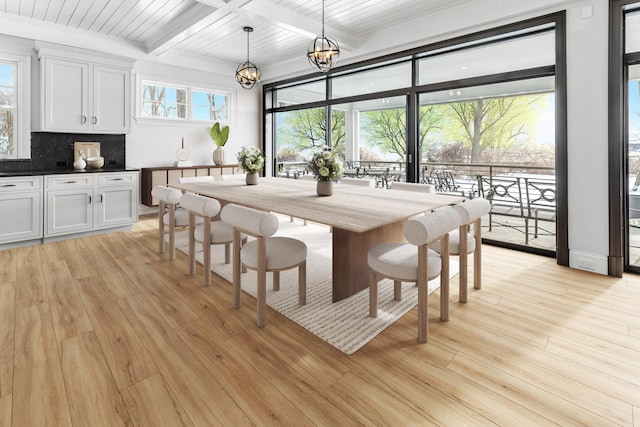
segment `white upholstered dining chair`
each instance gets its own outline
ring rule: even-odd
[[[341,184],[350,185],[362,186],[367,187],[375,187],[375,180],[371,179],[361,178],[357,178],[343,177],[339,180]]]
[[[216,216],[220,211],[220,203],[215,199],[194,194],[189,193],[182,195],[181,204],[182,208],[189,212],[189,259],[190,263],[189,274],[194,275],[196,271],[196,261],[195,257],[196,249],[196,242],[202,243],[203,252],[203,279],[205,287],[211,285],[211,245],[224,245],[225,249],[225,263],[230,263],[230,246],[233,242],[233,228],[229,225],[221,221],[212,221],[212,217]],[[200,218],[202,224],[196,225],[196,218]]]
[[[431,184],[415,183],[404,182],[392,181],[390,185],[390,189],[406,191],[422,192],[425,193],[435,194],[435,186]]]
[[[458,229],[451,232],[450,234],[448,251],[450,255],[459,255],[459,283],[460,287],[459,296],[460,303],[466,303],[468,298],[468,291],[467,287],[468,279],[468,254],[474,253],[473,270],[474,268],[474,289],[481,289],[481,249],[482,245],[481,224],[481,220],[484,215],[488,214],[491,208],[490,202],[483,198],[475,198],[455,205],[451,208],[457,211],[460,217],[460,225]],[[437,242],[430,247],[437,252],[441,252],[442,242]],[[473,224],[473,233],[469,233],[469,227]],[[466,239],[460,237],[466,235]]]
[[[286,237],[274,236],[279,226],[279,218],[274,214],[234,204],[228,204],[222,209],[221,219],[234,228],[233,275],[233,308],[239,308],[241,304],[240,300],[241,290],[241,266],[257,271],[257,324],[260,328],[266,325],[266,272],[272,272],[273,288],[277,292],[280,288],[280,271],[286,270],[298,267],[298,302],[301,306],[306,304],[306,269],[307,247],[305,243],[297,239]],[[240,245],[241,233],[242,233],[256,238],[244,245]]]
[[[214,181],[214,177],[210,175],[202,175],[204,176],[183,177],[179,177],[177,181],[181,184],[186,183],[213,183]]]
[[[165,226],[168,226],[169,242],[169,260],[175,260],[175,233],[177,227],[184,227],[188,226],[189,217],[188,212],[181,209],[176,208],[182,197],[182,192],[177,189],[159,185],[152,188],[152,197],[158,199],[159,205],[158,221],[159,237],[159,253],[165,253]]]
[[[448,301],[449,297],[449,255],[447,250],[449,243],[449,232],[459,226],[460,218],[456,211],[448,207],[423,216],[413,217],[406,222],[403,231],[404,236],[409,243],[399,243],[393,242],[380,244],[370,249],[368,253],[368,262],[370,274],[369,290],[370,316],[377,317],[378,306],[378,281],[382,278],[388,278],[394,280],[394,300],[401,300],[401,282],[415,282],[418,286],[418,340],[425,343],[428,339],[428,281],[440,276],[440,318],[443,322],[449,319]],[[428,248],[429,245],[441,240],[444,249],[440,254]]]

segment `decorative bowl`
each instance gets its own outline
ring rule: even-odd
[[[90,157],[86,159],[87,167],[95,169],[99,169],[103,167],[104,165],[104,157]]]

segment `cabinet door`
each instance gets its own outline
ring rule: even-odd
[[[54,235],[58,235],[90,230],[93,228],[93,189],[88,189],[75,189],[48,191],[46,205],[46,224],[45,237]]]
[[[0,193],[0,227],[0,244],[34,239],[42,237],[42,191],[37,192],[13,193]]]
[[[89,64],[50,58],[45,58],[44,77],[44,99],[42,105],[43,129],[50,131],[85,131],[89,129],[89,122],[87,117],[88,99],[88,78]]]
[[[118,226],[132,224],[136,222],[138,218],[137,211],[137,198],[134,185],[125,186],[101,187],[98,196],[98,202],[94,208],[98,210],[97,217],[97,227],[101,228]]]
[[[93,68],[93,110],[90,118],[94,131],[107,132],[128,132],[130,120],[129,105],[129,71],[127,70],[96,65]]]

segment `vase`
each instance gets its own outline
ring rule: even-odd
[[[246,176],[246,184],[249,185],[257,185],[259,176],[257,172],[253,172],[251,173],[247,173]]]
[[[316,191],[318,196],[331,196],[333,193],[333,181],[327,180],[318,180],[317,183]]]
[[[213,152],[213,161],[215,165],[224,165],[225,163],[225,153],[223,147],[217,147]]]

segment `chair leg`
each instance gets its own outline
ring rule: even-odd
[[[234,229],[233,262],[233,297],[232,308],[240,308],[241,304],[240,293],[241,295],[241,269],[240,252],[241,248],[240,243],[240,233],[238,229]]]
[[[164,202],[160,201],[159,204],[159,216],[158,220],[159,238],[159,253],[165,253],[165,226],[163,218],[164,216],[165,206]]]
[[[257,240],[258,247],[257,276],[257,327],[264,327],[266,324],[266,239],[263,237],[258,237]]]
[[[189,215],[189,226],[188,230],[189,236],[189,274],[193,276],[196,272],[195,241],[194,231],[195,233],[195,217],[191,212]]]
[[[423,343],[428,341],[428,272],[427,268],[428,264],[428,250],[426,245],[423,245],[418,248],[418,317],[418,340]]]
[[[170,223],[169,226],[169,260],[176,260],[175,239],[175,205],[171,203],[169,214],[169,219]]]
[[[459,303],[466,303],[468,294],[468,245],[467,241],[468,231],[468,225],[464,224],[459,227],[459,292]]]
[[[231,251],[231,243],[225,243],[224,247],[225,253],[225,264],[229,264],[230,263]]]
[[[299,265],[298,270],[298,283],[299,281],[298,299],[299,305],[306,305],[306,261],[305,261]]]
[[[204,229],[203,252],[203,276],[204,286],[210,286],[211,282],[211,220],[208,216],[204,221],[203,225]]]
[[[443,249],[441,254],[442,262],[442,267],[440,281],[440,321],[449,321],[449,278],[450,274],[449,261],[449,235],[447,232],[442,239],[441,246]],[[466,258],[466,251],[465,256]],[[465,290],[466,292],[466,285]]]
[[[474,289],[481,289],[481,273],[482,267],[481,263],[482,255],[482,240],[481,219],[477,219],[473,227],[475,240],[474,259]]]
[[[371,268],[370,270],[369,293],[369,304],[370,302],[369,313],[370,317],[377,317],[377,308],[378,302],[377,304],[378,294],[378,279],[375,272]]]
[[[275,291],[279,291],[280,289],[280,272],[278,271],[273,271],[273,290]]]
[[[397,301],[401,301],[402,297],[401,292],[402,294],[402,282],[397,280],[394,280],[394,300]]]

